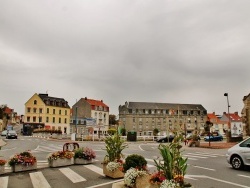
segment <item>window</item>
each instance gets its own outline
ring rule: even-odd
[[[61,123],[61,118],[59,118],[59,123]]]
[[[39,113],[42,113],[42,108],[39,108]]]
[[[67,110],[65,110],[65,115],[67,115]]]
[[[33,122],[36,122],[36,117],[34,115],[33,120]]]
[[[55,109],[53,109],[53,114],[55,114]]]
[[[33,113],[36,113],[36,108],[33,108]]]
[[[61,110],[59,110],[59,114],[61,115]]]
[[[37,103],[37,100],[34,100],[34,105],[38,104]]]
[[[47,108],[47,114],[49,114],[49,108]]]
[[[30,117],[28,115],[27,120],[27,122],[30,122]]]
[[[67,118],[65,118],[64,121],[65,125],[67,122]]]
[[[28,114],[29,113],[30,113],[31,108],[29,106],[27,109]]]
[[[55,117],[53,117],[53,121],[51,122],[55,123]]]

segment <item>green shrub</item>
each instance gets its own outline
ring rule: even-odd
[[[125,163],[123,165],[123,171],[125,172],[131,168],[131,167],[135,168],[139,170],[145,170],[146,172],[147,168],[147,162],[143,156],[136,154],[132,154],[130,155],[125,159]]]

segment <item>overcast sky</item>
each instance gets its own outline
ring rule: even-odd
[[[6,104],[20,114],[24,113],[24,105],[34,93],[48,93],[49,96],[63,98],[72,106],[78,99],[86,97],[102,101],[110,107],[110,113],[118,116],[118,106],[123,105],[126,101],[143,102],[201,104],[207,109],[208,113],[215,112],[220,115],[227,110],[227,100],[224,96],[225,91],[229,94],[230,112],[241,111],[243,107],[243,97],[249,94],[250,68],[250,0],[244,0],[149,0],[24,0],[0,0],[0,104]]]

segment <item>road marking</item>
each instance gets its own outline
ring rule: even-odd
[[[193,165],[193,167],[207,170],[214,171],[216,170],[214,169],[212,169],[204,167]]]
[[[205,159],[209,157],[194,156],[192,155],[185,155],[187,154],[183,155],[183,156],[187,157],[191,156],[190,157],[200,158]]]
[[[13,150],[17,148],[15,147],[13,148],[5,149],[1,149],[0,151],[2,151]]]
[[[223,156],[224,157],[226,155],[217,154],[204,152],[194,152],[196,153],[205,154],[219,156]]]
[[[68,178],[74,183],[83,182],[81,181],[86,181],[86,179],[81,176],[69,168],[60,168],[59,170]]]
[[[138,146],[141,151],[145,151],[141,148],[141,145]]]
[[[121,182],[123,185],[123,180],[116,180],[112,181],[105,183],[92,186],[88,187],[85,188],[97,188],[101,187],[105,185],[113,184],[114,183]]]
[[[31,182],[32,182],[34,188],[42,188],[40,187],[45,188],[51,188],[51,187],[43,175],[42,172],[33,172],[35,173],[30,173]]]
[[[83,166],[91,170],[92,171],[93,171],[101,175],[101,176],[105,176],[103,173],[103,169],[94,165],[85,165]]]
[[[249,176],[238,174],[238,176],[249,178],[250,178],[250,176]]]
[[[0,188],[7,188],[8,184],[8,182],[9,176],[5,176],[7,177],[0,177]]]
[[[196,153],[186,153],[188,154],[196,156],[199,155],[199,156],[202,155],[200,156],[211,157],[219,157],[217,156],[208,154]]]

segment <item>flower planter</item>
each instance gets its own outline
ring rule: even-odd
[[[4,174],[5,172],[5,165],[0,165],[0,174]]]
[[[199,147],[200,145],[200,141],[189,140],[191,141],[188,142],[188,146],[191,147]]]
[[[17,172],[26,171],[33,170],[37,169],[37,165],[36,161],[33,165],[29,165],[15,164],[12,166],[11,165],[12,172]]]
[[[92,159],[88,160],[81,158],[75,158],[74,160],[74,164],[89,164],[93,163],[93,160]]]
[[[72,160],[70,159],[63,159],[57,158],[59,159],[49,161],[49,167],[57,167],[64,166],[68,166],[72,164]]]
[[[150,188],[158,188],[161,186],[156,184],[152,184],[148,181],[150,180],[150,175],[148,174],[149,175],[140,176],[136,178],[136,182],[134,187],[137,188],[141,188],[145,187]]]
[[[106,167],[108,165],[104,164],[103,165],[103,174],[114,179],[121,178],[125,177],[124,176],[124,174],[119,168],[114,171],[108,171]]]

